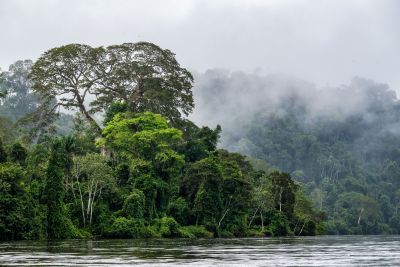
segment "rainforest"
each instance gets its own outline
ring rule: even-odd
[[[43,53],[36,61],[20,60],[1,73],[0,92],[0,240],[40,239],[139,238],[187,238],[297,236],[327,234],[398,234],[400,227],[399,201],[400,197],[399,106],[396,94],[387,85],[357,77],[348,85],[321,89],[306,81],[283,75],[264,75],[216,70],[192,74],[178,63],[173,52],[148,42],[95,47],[81,44],[70,44],[53,48]]]
[[[170,237],[193,238],[304,235],[314,235],[325,231],[325,213],[313,207],[311,199],[306,195],[305,188],[288,173],[275,169],[264,170],[253,165],[253,158],[218,147],[222,129],[219,124],[212,128],[197,125],[186,117],[194,110],[193,91],[194,78],[191,73],[179,65],[172,52],[149,42],[141,42],[93,48],[87,45],[71,44],[47,50],[37,61],[19,60],[1,73],[0,176],[0,238],[4,240],[88,238],[137,238]]]

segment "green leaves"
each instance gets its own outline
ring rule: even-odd
[[[98,83],[103,85],[99,87],[99,97],[92,105],[101,108],[107,108],[110,104],[110,99],[122,101],[128,104],[128,110],[135,112],[139,112],[150,111],[161,114],[171,121],[175,121],[181,117],[180,113],[187,115],[191,112],[194,106],[191,89],[193,81],[192,75],[185,69],[181,68],[174,55],[171,51],[162,49],[154,44],[146,42],[141,42],[137,43],[127,43],[120,45],[114,45],[106,48],[101,63],[96,66],[96,70],[100,78]]]
[[[26,194],[24,186],[25,173],[19,165],[10,163],[0,163],[0,240],[15,239],[22,239],[31,228],[32,204],[28,198],[28,194]]]
[[[64,158],[66,155],[63,143],[61,139],[56,139],[52,141],[50,159],[48,164],[45,190],[45,194],[47,209],[47,237],[50,239],[59,239],[68,237],[65,209],[64,200],[65,191],[64,188]]]
[[[144,42],[94,48],[81,44],[71,44],[51,49],[44,53],[34,64],[29,77],[33,82],[33,90],[41,96],[41,107],[37,112],[56,113],[58,108],[62,107],[66,109],[79,111],[96,130],[100,132],[100,125],[94,118],[93,114],[110,108],[114,102],[119,102],[132,112],[139,112],[150,111],[161,114],[171,122],[175,122],[181,119],[181,113],[188,115],[192,110],[194,106],[191,88],[193,81],[192,75],[185,69],[180,67],[171,51],[162,49],[155,44]],[[96,99],[88,100],[88,95],[94,95]],[[37,115],[35,119],[39,120],[42,116]]]
[[[141,190],[146,196],[146,207],[144,213],[146,217],[151,218],[157,217],[157,212],[165,211],[168,205],[169,199],[178,194],[179,188],[179,182],[178,178],[184,163],[184,158],[176,150],[177,145],[182,142],[182,132],[177,129],[169,127],[167,120],[160,115],[149,112],[136,114],[126,113],[117,114],[107,125],[103,132],[104,139],[98,142],[129,161],[131,177],[129,181],[135,188]]]
[[[106,145],[121,152],[125,155],[131,157],[140,157],[149,160],[155,158],[157,153],[163,152],[175,156],[177,155],[170,150],[182,140],[182,132],[177,129],[169,127],[166,119],[160,115],[149,112],[144,112],[146,113],[133,115],[131,114],[117,114],[112,121],[108,123],[103,132]],[[161,159],[161,154],[157,157]]]
[[[145,205],[145,196],[141,190],[135,189],[134,189],[125,200],[123,206],[123,210],[126,216],[128,217],[137,218],[139,219],[144,217]]]

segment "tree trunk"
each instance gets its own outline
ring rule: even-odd
[[[262,228],[262,232],[264,232],[264,223],[262,211],[260,211],[261,221]]]
[[[364,210],[364,208],[361,208],[357,223],[359,226],[361,221],[361,216]]]
[[[84,100],[79,93],[79,92],[80,91],[76,90],[75,94],[78,104],[77,104],[79,108],[80,112],[87,120],[100,135],[102,131],[101,128],[89,113],[86,109],[84,105]]]
[[[299,221],[297,220],[296,219],[296,223],[294,227],[293,232],[295,234]]]
[[[96,182],[96,183],[92,199],[90,209],[90,217],[89,222],[91,226],[92,223],[92,219],[93,209],[93,205],[94,203],[97,190],[98,182]]]
[[[78,177],[76,177],[78,185],[79,192],[81,204],[81,208],[82,214],[83,224],[85,228],[86,225],[86,220],[85,216],[84,203],[81,189]]]
[[[250,227],[252,223],[252,221],[253,221],[256,214],[261,206],[261,203],[257,208],[252,217],[249,223],[248,227]]]
[[[305,226],[306,222],[305,220],[302,226],[298,235],[299,236],[300,236]]]
[[[320,196],[320,211],[322,211],[323,205],[323,192],[321,189]]]
[[[74,182],[72,177],[71,180],[72,178],[71,185],[71,189],[73,196],[75,204],[77,204],[76,196],[74,190]]]
[[[83,105],[81,105],[80,108],[81,113],[83,114],[88,121],[93,127],[96,131],[97,132],[100,134],[101,134],[102,130],[101,128],[89,113],[88,113]]]
[[[221,224],[223,220],[227,214],[229,210],[229,207],[224,213],[218,224],[218,229],[219,229]]]

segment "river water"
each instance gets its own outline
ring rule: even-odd
[[[103,266],[113,265],[118,266],[236,266],[400,266],[400,236],[318,236],[316,237],[258,238],[234,239],[207,239],[189,240],[185,239],[137,240],[96,240],[92,241],[74,240],[55,242],[39,242],[35,241],[11,242],[0,242],[0,266],[62,266],[66,265]]]

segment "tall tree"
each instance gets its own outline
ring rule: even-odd
[[[101,58],[102,61],[96,65],[96,75],[100,79],[96,81],[98,85],[97,100],[92,103],[98,109],[103,109],[109,107],[112,101],[118,100],[126,103],[129,111],[136,112],[140,112],[149,111],[160,114],[169,119],[170,121],[175,122],[181,118],[181,112],[187,116],[192,110],[194,105],[191,88],[192,88],[193,78],[189,71],[181,67],[170,50],[162,49],[158,46],[154,44],[146,42],[140,42],[136,43],[125,43],[121,45],[108,46]]]
[[[82,220],[84,227],[87,223],[92,224],[93,212],[96,201],[101,198],[102,191],[105,187],[110,186],[114,183],[111,167],[107,165],[106,158],[99,154],[91,153],[84,156],[75,158],[72,170],[72,177],[70,184],[76,201],[80,203],[82,216]]]
[[[34,83],[33,87],[34,91],[40,94],[42,103],[36,114],[36,121],[45,121],[61,107],[70,110],[78,110],[100,134],[101,128],[94,118],[95,113],[109,108],[116,100],[126,104],[127,111],[136,112],[151,111],[163,115],[172,123],[177,122],[181,117],[181,113],[188,115],[192,110],[194,106],[191,88],[193,81],[192,75],[177,62],[174,55],[171,51],[162,49],[155,44],[142,42],[95,48],[80,44],[71,44],[51,49],[43,54],[34,64],[29,77]]]
[[[274,197],[275,201],[275,207],[280,213],[284,213],[288,218],[292,217],[294,211],[296,192],[298,190],[298,186],[291,178],[289,174],[282,172],[275,171],[270,174],[271,182],[272,180],[271,187],[271,191]]]
[[[211,156],[193,163],[188,169],[183,181],[183,190],[188,202],[193,203],[192,206],[194,212],[196,224],[205,224],[212,231],[218,231],[219,225],[224,212],[221,194],[223,187],[223,177],[220,166],[216,157]]]
[[[142,190],[146,197],[146,216],[151,217],[156,216],[158,211],[163,211],[167,208],[169,199],[177,194],[179,190],[179,179],[180,173],[184,164],[184,157],[177,152],[177,146],[181,144],[182,140],[182,132],[169,126],[167,120],[160,115],[149,112],[135,114],[127,113],[121,113],[115,116],[107,125],[103,132],[104,139],[97,144],[102,143],[115,152],[129,160],[130,170],[131,175],[130,179],[136,188]]]
[[[32,82],[27,78],[33,64],[32,60],[18,60],[9,67],[8,71],[4,71],[2,74],[2,78],[0,81],[0,97],[5,98],[0,103],[0,113],[3,116],[8,118],[14,122],[28,113],[35,111],[39,104],[39,96],[32,91]]]
[[[45,189],[47,210],[47,235],[49,239],[58,239],[65,238],[66,230],[66,223],[64,201],[64,182],[65,156],[65,150],[63,142],[61,139],[54,139],[51,148],[50,159],[48,165]]]
[[[100,128],[87,106],[87,97],[91,94],[96,94],[94,67],[98,62],[99,55],[103,50],[102,48],[94,49],[86,45],[74,44],[67,45],[51,49],[43,54],[34,64],[29,77],[34,83],[33,88],[41,97],[42,105],[38,112],[54,113],[60,107],[70,110],[78,110],[91,124],[96,129],[100,132]]]

